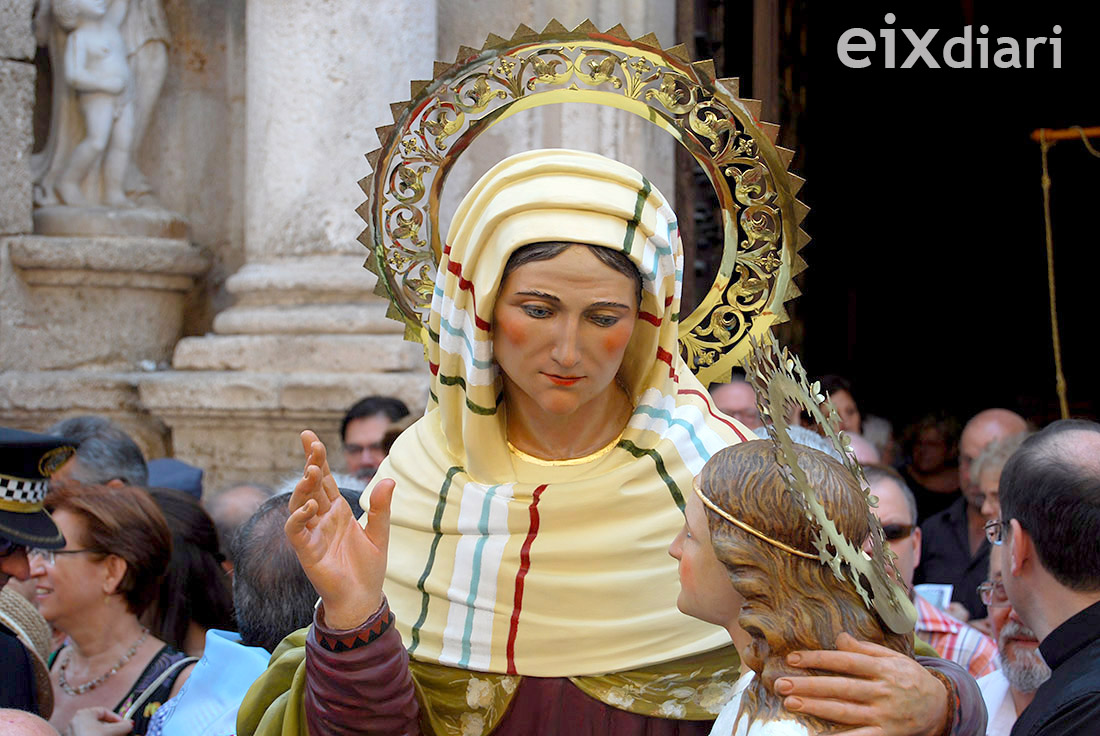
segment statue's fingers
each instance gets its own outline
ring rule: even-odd
[[[787,654],[786,664],[803,669],[815,669],[862,678],[875,678],[879,672],[879,666],[874,657],[860,652],[855,652],[835,650],[801,650]]]
[[[284,526],[284,531],[292,546],[296,546],[296,542],[301,539],[303,534],[307,531],[308,525],[317,515],[318,508],[317,503],[314,499],[309,499],[305,503],[290,514]]]
[[[788,696],[783,702],[785,707],[791,711],[813,716],[838,724],[860,726],[874,722],[874,714],[868,706],[835,700],[798,696]]]
[[[311,463],[306,468],[304,476],[296,485],[291,497],[289,508],[293,511],[299,508],[310,499],[314,500],[317,505],[317,514],[326,514],[331,506],[331,501],[321,482],[321,472],[319,467]]]
[[[385,479],[378,482],[372,490],[370,496],[370,507],[368,511],[366,530],[368,537],[377,548],[384,551],[388,550],[390,527],[390,515],[392,498],[395,487],[395,481],[391,479]]]
[[[317,440],[312,443],[311,448],[310,463],[318,466],[320,470],[320,474],[321,484],[327,497],[330,502],[334,502],[340,495],[338,486],[329,466],[327,460],[327,450],[323,442]]]
[[[311,454],[311,450],[313,443],[319,441],[318,435],[311,430],[307,429],[300,433],[300,439],[304,455],[307,459],[307,462]]]
[[[825,675],[814,676],[786,676],[776,679],[774,687],[776,693],[782,696],[802,697],[808,699],[829,700],[852,703],[869,703],[875,698],[871,681],[858,679]]]
[[[886,647],[872,642],[857,639],[846,632],[841,632],[837,638],[836,643],[838,650],[862,654],[873,657],[894,656],[898,656],[897,652]]]

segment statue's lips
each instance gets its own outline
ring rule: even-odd
[[[556,385],[563,386],[569,386],[574,384],[581,380],[585,376],[564,376],[542,372],[542,375],[546,376],[550,381]]]

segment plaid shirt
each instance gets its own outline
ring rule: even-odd
[[[915,629],[918,636],[932,647],[942,657],[953,661],[968,669],[971,675],[976,678],[1000,669],[999,655],[994,641],[989,637],[961,621],[938,609],[919,595],[914,596],[918,614]]]

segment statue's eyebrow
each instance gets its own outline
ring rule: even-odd
[[[555,295],[537,290],[524,290],[526,291],[516,292],[515,296],[526,296],[540,298],[557,304],[561,304],[561,299]],[[588,305],[587,309],[612,308],[626,310],[631,310],[630,306],[619,302],[611,301],[598,301]]]
[[[630,306],[618,302],[610,301],[598,301],[600,302],[595,302],[589,305],[588,309],[599,308],[613,308],[627,310],[631,310]]]
[[[561,301],[557,296],[536,290],[526,290],[528,291],[516,292],[516,295],[521,296],[530,296],[558,303]]]

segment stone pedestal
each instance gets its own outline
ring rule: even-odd
[[[185,302],[198,277],[208,269],[210,259],[184,240],[134,238],[56,237],[21,235],[0,240],[0,411],[4,424],[39,430],[66,416],[91,413],[112,417],[131,433],[150,457],[165,455],[169,449],[166,427],[141,406],[137,387],[143,372],[165,367],[180,336]]]

